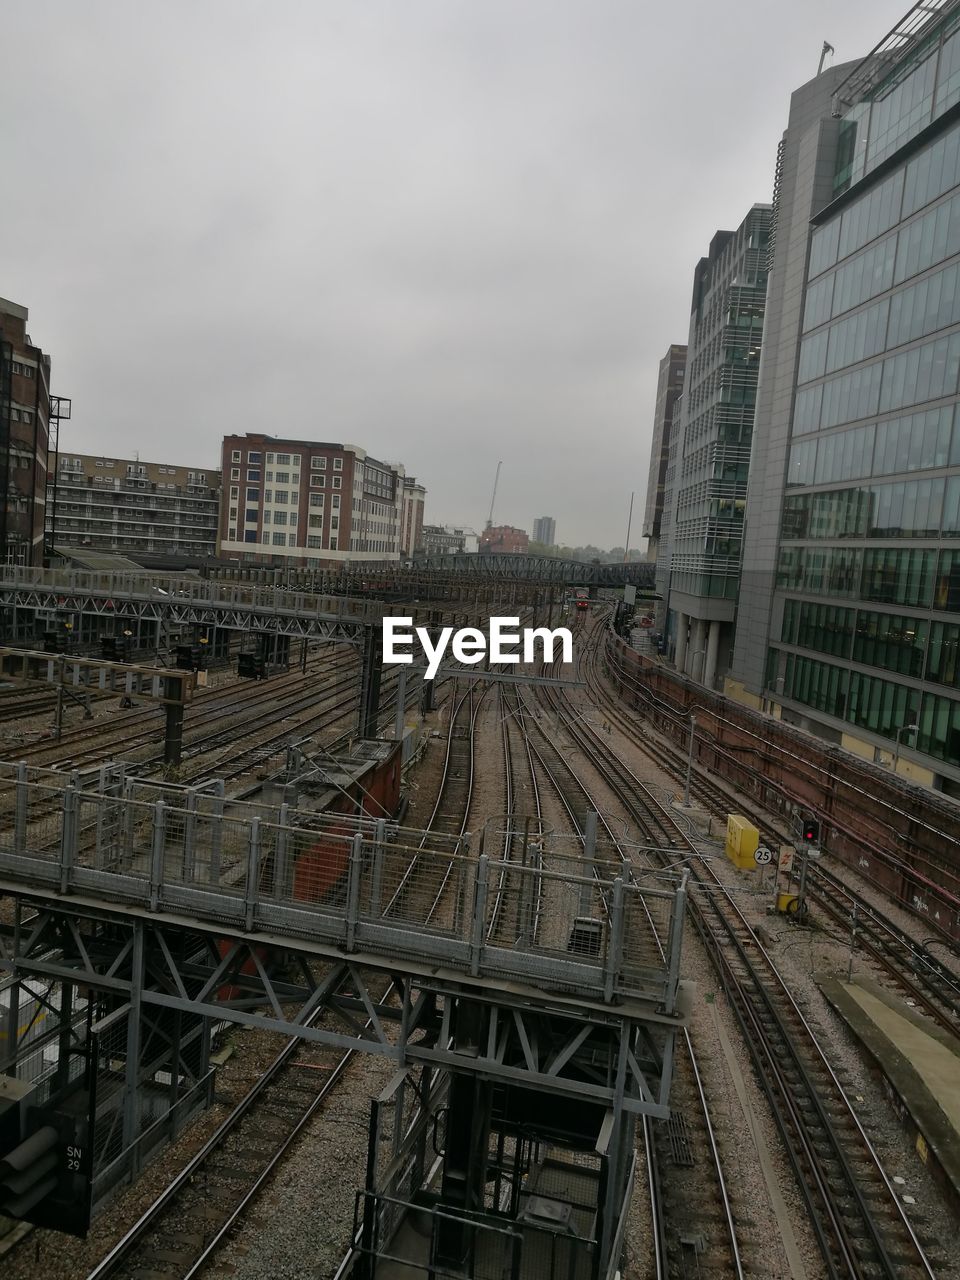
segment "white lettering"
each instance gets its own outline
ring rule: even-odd
[[[506,628],[519,628],[520,617],[490,617],[490,661],[495,664],[518,663],[520,659],[518,652],[503,652],[502,644],[517,646],[520,642],[520,636],[518,631],[510,631]]]
[[[473,628],[462,628],[454,636],[452,648],[453,656],[460,662],[468,665],[472,665],[481,661],[486,651],[486,638],[482,632]]]
[[[382,619],[383,649],[383,663],[398,664],[412,664],[413,658],[411,653],[406,654],[398,652],[395,646],[399,644],[412,646],[413,636],[411,632],[397,634],[397,629],[401,627],[411,627],[413,622],[412,617],[390,617],[386,616]]]
[[[440,630],[436,647],[432,643],[428,628],[417,627],[416,632],[428,662],[424,678],[431,681],[435,676],[450,638],[453,633],[453,628],[445,627]]]
[[[465,665],[476,665],[488,651],[493,664],[531,663],[537,661],[537,648],[541,649],[543,663],[554,663],[558,644],[562,663],[573,663],[573,637],[569,628],[526,628],[521,631],[519,617],[490,617],[488,635],[476,628],[461,628],[443,627],[432,636],[429,628],[418,626],[413,628],[413,618],[387,616],[382,619],[383,649],[383,664],[409,665],[422,660],[426,665],[425,679],[432,680],[437,674],[449,645],[456,661]],[[411,653],[416,638],[422,651],[422,659]],[[522,644],[522,658],[517,650]]]
[[[525,663],[536,662],[535,652],[537,639],[541,640],[543,647],[543,662],[550,663],[554,661],[554,645],[559,638],[562,656],[560,660],[565,664],[573,663],[573,643],[571,630],[561,627],[552,631],[547,628],[526,628],[523,637],[523,659]]]

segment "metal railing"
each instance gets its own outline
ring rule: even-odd
[[[84,790],[81,776],[0,764],[0,881],[6,890],[44,898],[73,895],[213,926],[227,934],[270,934],[322,952],[385,957],[415,967],[438,964],[499,984],[515,982],[579,994],[608,1004],[627,996],[673,1009],[679,968],[679,931],[674,927],[684,908],[677,877],[665,872],[634,883],[620,864],[594,860],[590,867],[564,850],[562,838],[545,841],[541,863],[525,867],[512,864],[507,888],[519,920],[538,899],[544,903],[544,924],[509,945],[497,944],[489,929],[496,896],[498,858],[473,855],[469,841],[336,814],[306,814],[293,809],[228,802],[218,792],[156,790],[131,779],[108,790]],[[597,942],[587,955],[576,944],[578,924],[587,899],[597,900]],[[665,965],[649,946],[649,930],[639,926],[651,916],[678,944]],[[447,909],[434,910],[435,886],[445,876]],[[406,883],[399,908],[395,903],[400,882]],[[416,861],[412,885],[408,868]]]

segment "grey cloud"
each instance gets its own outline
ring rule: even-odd
[[[482,523],[498,458],[505,458],[496,515],[529,528],[534,514],[553,513],[562,541],[621,544],[630,490],[644,490],[657,363],[669,342],[685,340],[692,269],[718,226],[736,226],[751,203],[769,198],[774,153],[792,89],[813,73],[824,37],[843,59],[864,53],[901,14],[901,4],[798,5],[776,0],[730,8],[702,0],[670,7],[631,0],[425,0],[259,4],[247,0],[38,2],[8,12],[0,55],[0,112],[16,125],[0,137],[6,235],[0,293],[30,306],[32,336],[54,356],[55,389],[75,399],[69,437],[78,449],[131,451],[212,465],[224,430],[264,428],[354,441],[383,456],[402,459],[429,487],[428,518]]]

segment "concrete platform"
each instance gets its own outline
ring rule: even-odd
[[[826,999],[840,1014],[874,1060],[901,1105],[901,1117],[914,1134],[917,1154],[938,1176],[945,1189],[960,1202],[960,1041],[878,984],[866,979],[847,984],[834,977],[816,976],[816,981]]]

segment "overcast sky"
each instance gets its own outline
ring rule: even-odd
[[[278,0],[269,6],[239,0],[33,1],[5,8],[0,46],[0,295],[29,306],[31,338],[53,356],[53,390],[74,400],[61,448],[214,467],[224,432],[258,431],[359,444],[380,459],[399,460],[428,487],[427,520],[484,525],[498,458],[504,460],[494,519],[531,529],[534,515],[553,514],[562,543],[623,544],[630,492],[636,490],[633,545],[639,545],[658,361],[671,341],[686,341],[693,267],[718,227],[736,228],[752,203],[769,200],[776,145],[786,121],[789,92],[815,74],[824,38],[842,61],[863,56],[907,10],[906,0],[756,0],[731,6],[705,0],[667,6],[633,0]]]

